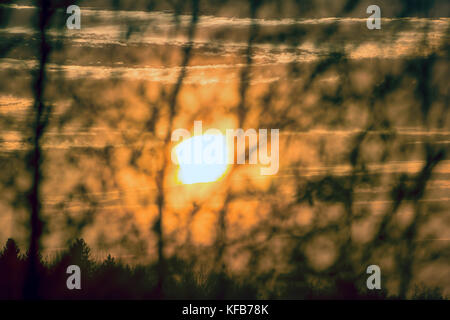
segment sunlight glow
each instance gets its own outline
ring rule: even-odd
[[[227,169],[228,149],[225,135],[217,135],[205,134],[186,139],[175,147],[175,152],[179,163],[178,180],[184,184],[190,184],[211,182],[216,181],[224,175]]]

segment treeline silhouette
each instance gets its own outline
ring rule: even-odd
[[[158,299],[158,281],[157,264],[129,266],[109,255],[102,262],[92,258],[91,250],[83,239],[75,239],[66,251],[57,255],[52,261],[48,261],[39,256],[38,272],[39,276],[39,296],[44,299]],[[164,285],[165,298],[186,299],[201,299],[217,297],[239,299],[256,299],[260,297],[255,283],[248,279],[243,281],[226,274],[221,274],[210,272],[203,274],[198,271],[194,271],[191,264],[178,258],[167,260],[167,280]],[[284,289],[271,298],[280,299],[398,299],[396,295],[391,295],[384,289],[372,291],[361,289],[359,284],[338,280],[330,284],[318,286],[311,286],[298,280],[301,271],[297,268],[295,272],[284,277]],[[26,293],[24,289],[26,272],[29,261],[29,252],[22,254],[14,239],[8,239],[0,255],[0,299],[21,299]],[[433,288],[422,286],[416,286],[412,299],[446,299],[439,288]],[[81,270],[81,289],[68,290],[66,283],[67,279],[70,275],[65,272],[70,265],[78,265]],[[291,280],[297,277],[297,281]]]

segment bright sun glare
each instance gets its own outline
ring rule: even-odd
[[[227,142],[224,135],[217,135],[205,134],[192,137],[183,141],[175,147],[175,152],[179,163],[178,180],[184,184],[190,184],[211,182],[216,181],[224,175],[227,169],[228,151]]]

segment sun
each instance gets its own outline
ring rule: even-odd
[[[225,175],[228,167],[228,161],[229,149],[227,145],[227,141],[225,136],[221,134],[205,134],[195,136],[185,140],[175,146],[175,153],[177,157],[179,167],[177,177],[182,184],[190,184],[214,182],[218,180]]]

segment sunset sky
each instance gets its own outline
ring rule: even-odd
[[[403,10],[402,1],[378,1],[382,11],[382,30],[369,30],[366,26],[368,1],[362,1],[350,10],[344,10],[344,1],[312,1],[313,6],[296,6],[294,1],[271,2],[255,9],[254,16],[249,6],[238,1],[200,6],[197,20],[192,18],[192,8],[186,3],[177,14],[168,4],[158,2],[150,9],[134,1],[123,1],[119,9],[101,0],[81,2],[81,30],[68,30],[64,27],[67,16],[61,8],[46,33],[54,43],[46,69],[48,78],[44,98],[52,110],[42,144],[44,151],[42,197],[46,229],[42,244],[48,256],[64,248],[72,238],[83,236],[100,258],[107,251],[131,263],[155,260],[153,225],[160,209],[164,211],[163,230],[168,240],[165,249],[169,256],[188,243],[202,250],[216,245],[220,216],[225,216],[228,251],[225,259],[232,271],[241,272],[250,258],[243,247],[255,243],[263,247],[267,256],[281,256],[279,260],[269,259],[259,268],[273,268],[281,274],[290,268],[289,261],[283,261],[291,237],[304,235],[314,229],[336,224],[338,231],[330,236],[315,236],[304,247],[309,266],[323,271],[336,261],[338,244],[344,236],[363,246],[371,241],[378,223],[395,207],[394,190],[398,180],[410,187],[427,165],[427,150],[444,150],[448,156],[433,167],[423,195],[419,198],[406,197],[393,214],[394,228],[406,228],[420,210],[425,216],[415,239],[420,257],[427,249],[444,252],[450,249],[450,161],[448,157],[450,138],[450,114],[448,110],[448,46],[450,22],[448,1],[437,1],[425,10]],[[33,103],[32,76],[39,64],[36,54],[37,33],[31,17],[37,12],[31,1],[20,1],[13,5],[2,5],[10,18],[0,26],[0,37],[7,46],[0,58],[0,223],[0,243],[13,236],[24,248],[27,244],[26,209],[15,202],[15,196],[28,188],[30,181],[26,174],[19,173],[27,167],[23,155],[30,147],[30,116]],[[173,131],[182,127],[194,135],[194,121],[202,121],[204,131],[213,128],[225,135],[227,129],[279,129],[279,169],[275,175],[261,175],[262,164],[230,164],[213,168],[207,166],[181,167],[169,160],[176,143],[169,140]],[[447,254],[444,258],[416,267],[414,277],[428,284],[443,285],[450,295],[450,270]],[[387,270],[394,270],[395,254],[375,251],[371,259]],[[423,68],[428,84],[415,77],[414,60],[428,59]],[[312,182],[321,184],[314,200],[299,201]],[[349,226],[340,223],[349,214],[362,217]],[[419,94],[429,83],[431,93],[423,100]],[[324,177],[331,177],[341,185],[324,183]],[[219,137],[220,148],[234,154]],[[352,189],[351,199],[342,196],[344,190]],[[398,283],[392,278],[388,285],[395,289]]]

